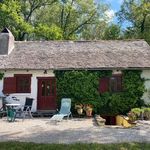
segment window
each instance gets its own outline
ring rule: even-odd
[[[42,89],[42,96],[50,96],[55,94],[55,81],[53,80],[43,80],[41,85]]]
[[[111,92],[118,92],[122,91],[122,76],[120,75],[115,75],[111,77],[110,76],[109,87]]]
[[[5,77],[4,79],[4,83],[3,92],[8,94],[13,93],[30,93],[31,91],[31,76],[33,75],[29,74],[15,74],[14,77]]]
[[[118,92],[122,91],[122,74],[117,74],[115,75],[111,76],[113,77],[105,77],[100,79],[99,90],[100,93],[110,92],[108,91],[113,92]]]
[[[30,93],[31,91],[30,86],[31,88],[31,75],[21,75],[17,74],[19,75],[15,75],[16,79],[16,93]]]

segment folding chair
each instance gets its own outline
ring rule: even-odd
[[[24,120],[27,115],[31,118],[33,118],[31,111],[33,102],[33,100],[35,99],[31,98],[26,97],[25,106],[24,104],[23,108],[16,110],[16,117],[20,116],[23,117]]]
[[[62,98],[61,103],[61,107],[59,113],[55,115],[50,118],[51,121],[57,121],[55,122],[59,121],[63,121],[61,120],[65,117],[67,117],[68,120],[69,116],[72,116],[72,114],[70,110],[71,108],[71,99],[69,98]]]

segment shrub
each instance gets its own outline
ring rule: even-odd
[[[143,107],[144,113],[143,115],[145,120],[150,120],[150,108],[144,108]]]
[[[98,113],[104,115],[112,115],[125,114],[135,107],[140,107],[144,105],[144,101],[141,98],[145,90],[144,85],[144,81],[141,77],[141,72],[143,71],[137,70],[126,70],[122,71],[123,73],[123,91],[121,92],[113,93],[108,91],[108,92],[101,94],[98,92],[99,82],[99,78],[108,76],[107,77],[111,76],[112,72],[113,71],[107,70],[109,71],[55,71],[55,73],[57,81],[57,94],[59,102],[61,98],[66,97],[70,97],[72,100],[73,109],[76,103],[87,104],[91,104],[93,107],[95,113]]]
[[[136,119],[142,118],[141,117],[141,113],[145,112],[143,110],[143,109],[138,108],[134,108],[130,110],[132,111],[131,112],[135,114],[136,115]]]
[[[134,112],[130,111],[127,115],[128,115],[130,121],[133,122],[137,120],[136,114]]]
[[[5,73],[0,73],[0,80],[3,78],[4,74]]]

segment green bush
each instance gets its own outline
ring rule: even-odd
[[[5,73],[0,73],[0,80],[3,78],[4,74]]]
[[[150,108],[144,108],[143,107],[144,113],[143,115],[145,120],[150,120]]]
[[[144,118],[146,120],[150,120],[150,108],[135,108],[131,109],[132,110],[128,113],[128,117],[132,119],[130,120],[134,120],[143,119]],[[143,118],[142,118],[141,114],[143,114]]]
[[[141,117],[141,113],[145,112],[143,110],[143,109],[138,108],[135,108],[131,109],[131,113],[132,111],[136,116],[137,119]]]
[[[129,118],[129,121],[133,122],[137,120],[137,117],[135,113],[131,111],[127,114]]]
[[[98,86],[99,82],[98,81],[98,77],[97,73],[93,73],[86,71],[66,71],[58,72],[59,71],[55,72],[55,73],[57,80],[57,92],[58,98],[59,100],[64,97],[70,97],[72,100],[73,107],[76,103],[89,104],[93,105],[95,109],[98,104],[99,95],[98,90]]]

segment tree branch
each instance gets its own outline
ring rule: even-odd
[[[90,22],[91,20],[96,13],[96,11],[94,11],[90,17],[82,23],[79,25],[73,30],[68,34],[68,37],[71,35],[80,28],[87,24],[88,24],[89,20]]]

